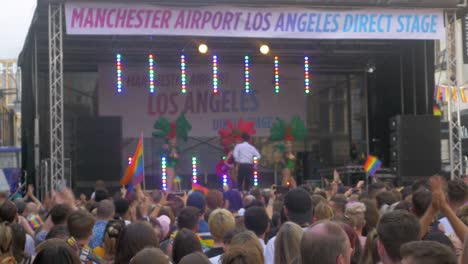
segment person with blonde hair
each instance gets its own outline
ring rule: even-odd
[[[333,218],[334,217],[334,213],[332,208],[326,203],[322,202],[320,202],[314,209],[314,218],[316,222],[324,220],[329,220]]]
[[[232,214],[228,210],[224,209],[216,209],[210,214],[208,222],[208,226],[214,242],[213,248],[212,248],[205,252],[205,254],[208,258],[212,258],[220,255],[224,253],[224,237],[228,231],[235,227],[235,220]]]
[[[275,241],[275,251],[274,264],[290,264],[296,257],[300,255],[300,246],[303,233],[303,229],[298,225],[292,222],[285,222],[281,227],[277,235],[277,239]]]
[[[361,246],[364,250],[364,246],[367,238],[361,234],[366,223],[365,215],[366,211],[366,207],[364,203],[356,202],[351,202],[353,203],[348,203],[346,206],[345,214],[345,218],[349,219],[360,240]]]

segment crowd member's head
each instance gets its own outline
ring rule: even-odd
[[[197,207],[188,206],[181,210],[178,216],[177,221],[177,226],[179,230],[185,228],[186,228],[194,232],[197,232],[198,228],[198,223],[200,215],[200,211]]]
[[[226,252],[222,257],[222,263],[228,263],[233,264],[242,263],[264,263],[263,248],[259,241],[257,237],[253,232],[249,231],[241,231],[233,236],[230,242]]]
[[[357,233],[357,234],[361,236],[362,234],[363,229],[366,223],[365,218],[365,216],[366,208],[364,204],[359,202],[353,202],[355,203],[351,203],[347,204],[345,213],[345,217],[349,219],[353,227]]]
[[[461,180],[450,180],[452,181],[448,181],[447,185],[448,189],[448,201],[451,208],[455,211],[456,211],[463,205],[468,201],[468,187],[466,183]]]
[[[11,228],[13,237],[12,252],[14,257],[18,263],[21,263],[26,257],[26,256],[24,252],[26,240],[26,233],[23,227],[19,224],[14,223],[16,224],[11,224]]]
[[[342,217],[344,214],[347,201],[345,197],[341,195],[334,195],[329,202],[329,204],[333,210],[335,216],[340,217]]]
[[[196,191],[194,192],[193,192],[188,196],[186,205],[189,206],[197,208],[202,215],[205,212],[206,208],[206,200],[203,194],[204,193],[198,192],[200,191]]]
[[[359,263],[362,253],[362,249],[359,238],[356,232],[352,227],[352,226],[344,222],[338,222],[338,223],[348,237],[352,251],[351,260],[351,264],[355,264]]]
[[[18,199],[14,201],[15,204],[17,209],[17,213],[20,215],[27,216],[26,212],[25,214],[26,206],[26,202],[22,201],[24,200]]]
[[[314,219],[316,222],[324,220],[329,220],[333,218],[334,216],[334,212],[332,208],[326,203],[319,203],[318,205],[314,207],[314,211],[313,213]]]
[[[215,209],[210,215],[208,223],[210,232],[215,242],[222,242],[224,241],[224,237],[229,230],[234,228],[235,226],[235,220],[233,216],[230,212],[225,209]]]
[[[241,136],[242,140],[245,142],[249,142],[250,140],[250,135],[246,133],[243,133]]]
[[[0,259],[5,259],[10,258],[12,261],[14,258],[12,250],[12,249],[14,241],[13,232],[11,226],[4,222],[5,223],[0,223]]]
[[[106,260],[110,260],[115,258],[117,247],[117,243],[123,230],[125,227],[125,223],[123,220],[119,220],[115,219],[116,220],[111,220],[107,223],[103,238],[103,245],[106,256]]]
[[[386,187],[384,183],[380,182],[376,182],[369,185],[369,196],[371,199],[376,198],[377,195],[381,192],[386,191]]]
[[[327,203],[327,199],[322,196],[317,194],[313,194],[311,197],[312,205],[313,207],[317,206],[320,202],[324,202]]]
[[[375,229],[379,220],[379,214],[376,203],[375,199],[364,199],[360,201],[365,204],[366,207],[365,218],[366,223],[364,228],[363,231],[362,235],[366,236],[369,233],[374,229]]]
[[[98,203],[106,199],[110,198],[108,191],[105,189],[97,189],[95,192],[94,200]]]
[[[194,252],[202,252],[201,244],[194,232],[188,229],[183,228],[179,231],[174,239],[173,247],[172,252],[172,258],[175,264],[179,263],[182,258],[187,255]]]
[[[251,195],[255,197],[256,200],[263,204],[265,204],[265,200],[263,195],[263,191],[259,188],[253,188],[250,192]]]
[[[168,258],[159,248],[151,247],[147,247],[149,248],[145,248],[139,252],[131,259],[130,264],[150,264],[148,263],[155,264],[168,264],[170,263]]]
[[[10,223],[14,222],[17,218],[17,210],[16,206],[13,202],[9,201],[5,201],[0,207],[0,221],[5,221]]]
[[[60,239],[49,239],[42,243],[37,247],[37,254],[34,260],[33,264],[82,264],[76,253],[72,249],[64,240]]]
[[[303,233],[303,229],[298,225],[292,222],[285,222],[281,227],[277,235],[275,242],[275,249],[274,262],[275,264],[290,263],[298,256],[300,255],[300,245]]]
[[[64,239],[64,240],[71,236],[66,225],[55,225],[47,234],[46,238],[45,238],[46,240],[54,238]]]
[[[401,261],[400,250],[401,245],[408,242],[419,240],[420,225],[418,219],[413,215],[405,211],[397,210],[384,214],[381,218],[377,228],[378,236],[378,251],[383,264],[389,264]]]
[[[381,212],[384,211],[385,211],[385,207],[388,207],[392,205],[397,202],[398,202],[398,199],[392,191],[382,191],[384,192],[379,192],[376,197],[377,207]]]
[[[67,219],[69,215],[72,211],[70,207],[68,205],[62,204],[57,204],[51,209],[50,214],[51,220],[54,225],[63,225],[67,223]]]
[[[198,252],[194,252],[183,257],[179,263],[180,264],[211,264],[210,260],[202,253]]]
[[[126,220],[130,219],[130,203],[128,200],[124,199],[117,199],[115,200],[114,201],[115,213],[115,217],[119,219],[123,219]]]
[[[78,242],[85,245],[88,243],[92,235],[92,231],[95,223],[95,218],[91,214],[86,211],[82,210],[77,211],[73,212],[68,216],[67,220],[67,224],[68,230],[71,236]]]
[[[213,210],[220,208],[222,208],[223,204],[223,193],[217,190],[210,190],[207,194],[206,198],[206,202],[208,209],[212,211]]]
[[[250,230],[255,233],[258,237],[263,239],[269,225],[269,218],[264,207],[255,206],[247,209],[244,214],[244,224],[247,229]]]
[[[245,208],[249,206],[252,202],[256,200],[255,196],[248,194],[250,195],[246,195],[243,200],[243,207]]]
[[[412,194],[412,210],[411,210],[419,219],[423,216],[427,209],[430,205],[432,200],[432,195],[430,190],[423,188],[421,188]]]
[[[324,221],[313,226],[304,232],[301,242],[301,255],[302,263],[315,263],[318,261],[323,264],[334,264],[338,263],[343,264],[348,264],[350,263],[352,251],[349,240],[346,234],[338,224],[326,221]]]
[[[457,264],[458,262],[457,258],[453,251],[448,247],[437,242],[431,241],[414,241],[402,245],[400,251],[402,259],[402,264]]]
[[[125,226],[120,235],[117,245],[115,260],[114,264],[128,264],[133,256],[146,247],[159,247],[159,242],[158,238],[149,223],[145,222],[138,222]]]
[[[97,218],[103,220],[109,220],[113,218],[115,213],[115,209],[114,204],[112,201],[108,200],[103,200],[99,202],[97,206]]]
[[[380,261],[380,257],[379,255],[377,243],[378,239],[378,234],[376,229],[373,229],[372,231],[368,233],[364,249],[361,255],[361,264],[370,264],[379,263]]]
[[[293,222],[301,226],[307,226],[311,224],[313,216],[313,211],[312,204],[310,196],[304,189],[300,188],[296,188],[289,191],[286,195],[284,201],[284,213],[288,220]]]

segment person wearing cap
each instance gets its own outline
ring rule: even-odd
[[[239,190],[243,191],[244,190],[248,191],[250,187],[253,178],[254,168],[254,158],[260,159],[261,156],[256,148],[249,143],[251,137],[247,134],[245,132],[242,136],[243,142],[236,145],[233,151],[233,156],[235,160],[239,165],[238,172],[238,186]]]
[[[287,193],[284,199],[284,208],[283,206],[284,213],[288,220],[295,223],[299,225],[305,229],[312,224],[313,215],[313,211],[312,202],[311,198],[307,191],[299,187],[291,190]],[[269,240],[265,248],[264,257],[265,255],[265,264],[273,264],[275,251],[274,252],[276,236]]]
[[[191,206],[196,208],[200,210],[200,217],[198,225],[198,233],[209,233],[208,223],[204,219],[206,207],[206,200],[203,194],[204,193],[198,192],[200,191],[196,191],[194,192],[193,192],[188,196],[186,206]]]

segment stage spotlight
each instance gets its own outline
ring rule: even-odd
[[[366,73],[373,74],[374,74],[376,70],[376,66],[375,62],[371,61],[369,62],[368,62],[365,69],[368,72]]]
[[[267,55],[269,53],[270,49],[268,45],[261,45],[260,50],[260,51],[263,55]]]
[[[202,54],[206,54],[208,51],[208,46],[205,44],[200,44],[198,48],[198,51]]]

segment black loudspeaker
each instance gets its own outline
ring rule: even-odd
[[[120,117],[79,117],[77,121],[76,135],[77,149],[76,157],[74,161],[76,168],[76,174],[73,180],[76,187],[81,188],[90,188],[94,186],[94,182],[99,179],[105,181],[110,186],[112,181],[118,181],[122,175],[121,161],[122,123]]]
[[[390,119],[390,166],[397,176],[399,181],[405,181],[406,178],[412,178],[430,176],[440,172],[441,166],[441,125],[439,117],[424,115],[397,116]]]

